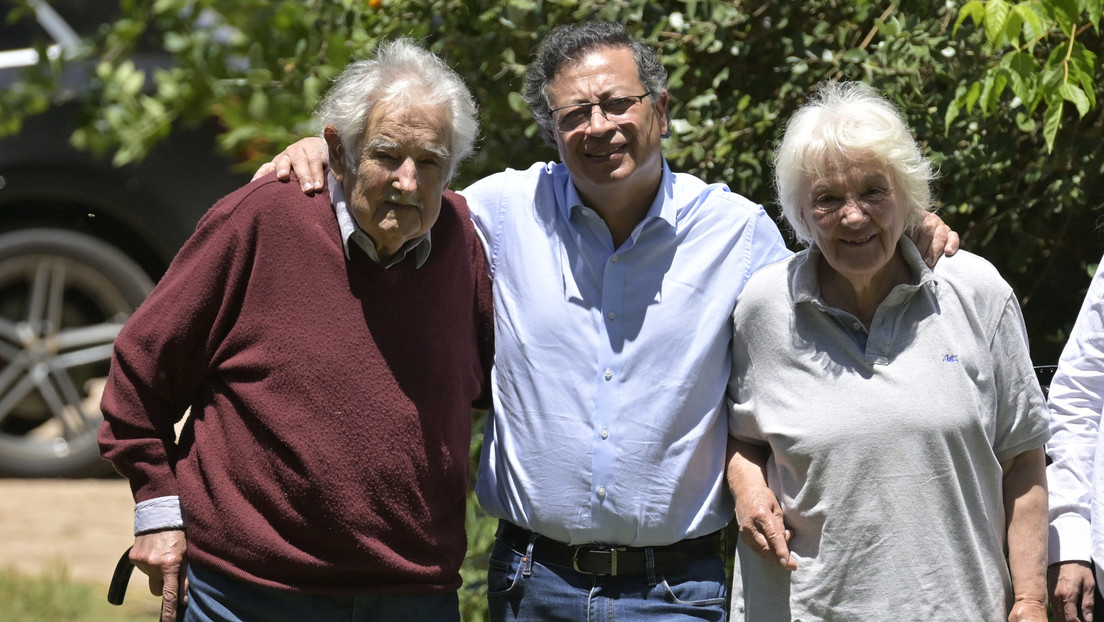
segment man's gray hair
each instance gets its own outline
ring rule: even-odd
[[[461,77],[434,54],[405,38],[389,42],[381,43],[374,58],[351,62],[338,77],[318,108],[316,115],[321,131],[329,125],[334,127],[345,151],[348,166],[355,170],[359,156],[360,143],[369,117],[376,105],[387,102],[408,105],[441,104],[450,111],[451,137],[448,177],[453,177],[460,162],[472,153],[479,128],[478,113],[474,98]]]
[[[598,49],[611,48],[628,48],[635,58],[640,81],[648,92],[652,101],[667,89],[667,73],[655,51],[645,44],[633,38],[621,23],[593,20],[577,24],[565,24],[553,28],[542,42],[533,61],[527,69],[525,92],[524,98],[534,119],[542,130],[541,134],[548,145],[556,146],[551,134],[554,130],[551,107],[547,94],[548,84],[553,81],[561,68],[580,59],[585,54]]]
[[[820,86],[814,97],[792,116],[775,156],[775,187],[783,215],[799,241],[807,246],[812,245],[814,238],[801,212],[810,199],[807,195],[807,185],[846,164],[871,164],[884,167],[890,176],[894,193],[900,193],[907,207],[906,230],[918,225],[932,208],[931,183],[936,176],[933,165],[922,153],[900,111],[872,87],[860,82],[828,82]]]

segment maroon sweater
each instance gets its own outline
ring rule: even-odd
[[[438,592],[458,589],[466,544],[464,529],[472,403],[483,398],[493,354],[491,296],[482,251],[463,198],[449,192],[432,232],[432,251],[424,265],[415,270],[413,255],[386,271],[353,244],[347,261],[328,192],[306,198],[294,183],[279,183],[271,176],[228,195],[206,214],[159,284],[120,333],[102,403],[105,419],[100,435],[102,453],[129,479],[136,501],[179,494],[184,512],[190,558],[235,577],[261,585],[310,593],[375,592]],[[191,420],[177,445],[172,442],[173,426],[191,407]]]

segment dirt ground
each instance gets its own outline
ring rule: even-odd
[[[0,479],[0,568],[13,568],[22,574],[33,575],[53,573],[64,567],[75,581],[104,587],[104,595],[118,558],[133,541],[133,503],[127,483],[121,479],[63,480],[36,479]],[[127,593],[127,600],[152,599],[143,574],[134,571]]]

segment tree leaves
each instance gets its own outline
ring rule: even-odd
[[[1095,107],[1095,86],[1094,70],[1096,55],[1077,40],[1078,33],[1090,26],[1099,37],[1099,21],[1102,11],[1101,0],[1032,0],[1010,4],[1005,0],[972,0],[960,9],[955,24],[955,34],[968,19],[983,29],[988,49],[995,51],[1011,48],[981,79],[980,88],[987,96],[981,99],[980,111],[983,115],[993,112],[1006,86],[1011,84],[1014,97],[1034,111],[1039,102],[1043,104],[1043,134],[1048,152],[1052,150],[1062,122],[1065,102],[1071,102],[1082,119]],[[949,109],[944,121],[949,127],[964,106],[970,112],[976,99],[972,87]],[[1051,46],[1051,51],[1042,67],[1035,66],[1034,48],[1041,42]],[[1039,71],[1047,78],[1041,81],[1031,78]]]
[[[672,136],[663,145],[672,168],[723,183],[774,210],[771,181],[772,149],[791,113],[823,79],[858,79],[880,88],[898,104],[941,172],[942,214],[963,237],[967,246],[991,259],[1020,291],[1034,348],[1054,348],[1064,313],[1046,317],[1045,306],[1079,304],[1082,254],[1101,255],[1095,222],[1103,193],[1101,86],[1099,19],[1103,0],[973,0],[955,8],[928,0],[902,0],[891,5],[863,0],[810,0],[800,3],[706,0],[672,3],[649,0],[506,0],[495,4],[471,0],[384,0],[382,4],[351,0],[122,0],[120,19],[102,28],[89,43],[89,87],[82,95],[86,111],[73,140],[85,148],[113,155],[116,163],[133,162],[172,127],[215,120],[225,129],[219,144],[250,172],[293,140],[317,132],[311,114],[333,78],[351,59],[369,56],[383,37],[410,36],[427,45],[466,78],[479,103],[483,122],[478,152],[460,170],[456,188],[493,171],[557,157],[531,119],[521,95],[525,65],[551,26],[595,16],[620,21],[657,49],[670,75]],[[24,115],[43,110],[60,92],[61,77],[81,67],[44,58],[25,79],[0,93],[0,131],[15,132]],[[1039,355],[1052,361],[1057,353],[1043,349]]]

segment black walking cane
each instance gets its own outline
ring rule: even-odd
[[[110,604],[118,606],[123,604],[124,599],[130,578],[135,567],[129,556],[132,547],[128,547],[119,560],[112,576],[108,591],[107,599]]]

